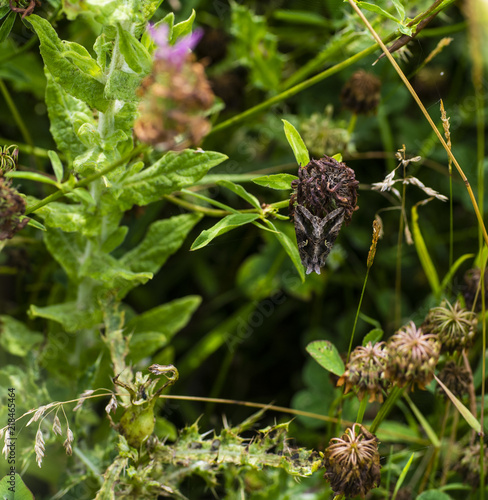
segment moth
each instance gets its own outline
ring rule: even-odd
[[[294,214],[295,230],[297,238],[298,248],[302,263],[306,269],[306,274],[310,274],[313,271],[320,275],[320,269],[325,265],[325,261],[333,246],[344,221],[345,213],[343,206],[332,211],[323,218],[313,215],[308,209],[301,205],[296,205]]]

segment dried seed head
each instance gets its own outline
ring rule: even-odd
[[[377,214],[373,223],[373,234],[372,241],[368,255],[367,262],[367,267],[370,268],[373,263],[376,251],[377,243],[379,239],[382,235],[383,227],[381,218]]]
[[[469,387],[472,381],[470,372],[465,368],[456,364],[454,361],[448,361],[443,369],[438,376],[441,381],[457,398],[461,399],[469,393]],[[449,398],[443,389],[439,385],[436,390],[445,399]]]
[[[341,438],[331,438],[329,446],[325,451],[324,463],[326,470],[324,477],[328,480],[335,495],[343,494],[347,497],[353,497],[359,495],[363,497],[373,488],[379,485],[381,477],[380,470],[380,459],[378,451],[378,439],[359,424],[354,424],[352,428],[347,429]]]
[[[118,406],[117,398],[116,398],[115,394],[112,394],[112,396],[109,402],[105,408],[106,413],[109,414],[113,411],[114,413]]]
[[[387,344],[387,349],[389,357],[388,365],[385,371],[385,377],[401,387],[411,383],[412,385],[416,384],[423,389],[426,385],[430,383],[434,375],[434,370],[439,358],[440,348],[440,344],[436,334],[424,334],[421,329],[417,329],[414,323],[412,322],[398,330],[390,339]]]
[[[366,346],[360,346],[355,348],[351,353],[350,360],[346,367],[346,371],[338,380],[337,385],[342,386],[345,382],[345,393],[354,388],[357,392],[359,400],[362,400],[365,394],[369,394],[369,402],[377,401],[383,403],[383,391],[387,386],[387,382],[384,377],[384,372],[386,368],[388,358],[384,341],[373,345],[370,341]]]
[[[341,100],[345,108],[350,110],[357,114],[367,114],[372,112],[376,112],[380,99],[381,81],[374,75],[363,70],[356,71],[344,86],[341,93]]]
[[[39,467],[41,467],[42,461],[44,455],[45,447],[45,443],[43,437],[42,432],[39,428],[36,434],[35,444],[34,451],[35,449],[36,459],[37,463]]]
[[[482,296],[480,286],[480,282],[481,270],[478,268],[474,268],[467,271],[464,276],[465,287],[462,292],[468,309],[473,309],[474,304],[474,312],[480,312],[482,308],[481,305]],[[488,290],[488,269],[485,269],[484,282],[485,290]],[[488,309],[488,292],[485,292],[485,309]]]
[[[29,426],[32,422],[36,422],[44,413],[45,411],[49,406],[50,405],[46,405],[44,406],[40,406],[35,412],[33,417],[27,422],[26,426]]]
[[[62,430],[61,426],[60,421],[57,415],[54,418],[52,429],[54,433],[55,434],[60,435],[62,434]]]
[[[72,455],[72,448],[71,444],[74,440],[74,436],[70,428],[68,426],[67,433],[67,437],[63,444],[64,447],[66,451],[67,455]]]
[[[29,220],[28,218],[22,218],[25,212],[26,202],[20,195],[17,190],[11,187],[11,181],[7,179],[0,172],[0,240],[11,239],[15,234],[26,226]]]
[[[76,411],[81,408],[81,407],[88,396],[92,395],[95,391],[93,390],[85,390],[80,396],[80,398],[78,402],[74,408],[73,407],[73,411]]]
[[[455,468],[459,473],[462,478],[463,482],[468,484],[475,488],[480,484],[480,443],[478,442],[475,444],[470,446],[464,450],[455,467]],[[485,444],[484,449],[484,475],[488,475],[488,449]]]
[[[436,307],[430,310],[422,326],[422,330],[428,333],[432,333],[437,334],[440,341],[442,351],[452,353],[456,351],[460,352],[464,349],[470,347],[473,343],[478,321],[476,314],[463,308],[458,300],[453,306],[447,300],[443,300],[440,307]]]

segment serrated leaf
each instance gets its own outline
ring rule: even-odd
[[[394,21],[401,24],[401,18],[400,20],[396,18],[391,14],[386,11],[377,5],[366,2],[358,1],[360,2],[357,2],[358,7],[363,8],[369,11],[379,14],[384,17]]]
[[[383,330],[380,328],[374,328],[363,338],[362,345],[365,346],[370,342],[374,344],[380,341],[384,334]]]
[[[54,258],[63,268],[69,277],[71,281],[76,282],[78,279],[79,266],[83,259],[84,248],[82,239],[80,234],[64,232],[56,228],[48,228],[44,235],[44,241],[48,250]]]
[[[250,204],[261,211],[262,211],[261,206],[257,198],[253,195],[245,190],[245,188],[239,185],[227,180],[221,180],[217,181],[217,185],[225,187],[233,192],[245,200]]]
[[[0,28],[0,43],[4,42],[6,40],[10,33],[13,26],[15,20],[16,14],[14,11],[10,11],[10,12],[5,20],[2,24]]]
[[[119,49],[129,67],[136,73],[140,75],[146,75],[151,71],[152,65],[152,58],[148,51],[136,37],[121,27],[120,24],[117,24],[117,30],[119,37]]]
[[[292,124],[285,120],[282,120],[284,124],[284,129],[286,137],[292,149],[297,162],[300,167],[304,167],[306,165],[310,162],[310,158],[308,150],[305,145],[303,140],[298,132]]]
[[[228,215],[219,221],[219,222],[209,229],[203,231],[195,240],[191,247],[191,250],[197,250],[204,247],[217,237],[236,228],[254,221],[260,217],[260,214],[245,214],[240,213],[236,214],[232,214]]]
[[[55,141],[58,148],[70,162],[77,156],[83,153],[87,147],[80,141],[76,132],[82,123],[88,123],[95,124],[90,108],[82,101],[68,94],[59,84],[55,82],[52,76],[46,68],[45,73],[47,81],[46,92],[46,102],[50,124],[50,131]]]
[[[91,328],[102,322],[103,319],[101,310],[99,308],[83,309],[78,309],[78,304],[75,301],[43,307],[38,307],[31,304],[29,311],[29,316],[33,318],[38,317],[54,321],[59,323],[69,332],[74,332],[78,330]]]
[[[89,54],[84,47],[73,42],[64,42],[60,40],[55,30],[48,21],[34,14],[33,14],[24,19],[31,24],[40,40],[40,51],[45,64],[54,78],[63,88],[68,93],[100,111],[105,112],[110,102],[104,97],[104,85],[101,81],[103,74],[101,69],[96,62]]]
[[[5,351],[17,356],[24,356],[36,345],[44,341],[44,337],[42,334],[32,331],[26,327],[24,323],[20,322],[9,316],[1,315],[0,318],[1,331],[0,340],[0,344]]]
[[[193,213],[194,214],[185,214],[158,221],[152,223],[143,240],[138,246],[124,255],[120,260],[121,264],[134,272],[147,271],[156,274],[159,270],[169,257],[179,249],[188,234],[197,222],[201,219],[201,215]]]
[[[161,199],[165,195],[191,185],[199,180],[212,168],[224,161],[227,157],[222,154],[214,152],[207,152],[201,153],[191,150],[186,150],[181,152],[169,152],[151,166],[131,176],[125,178],[114,186],[116,195],[124,210],[128,210],[135,204],[142,206]]]
[[[344,364],[337,349],[331,342],[322,340],[312,342],[307,345],[306,350],[312,357],[316,361],[324,368],[328,371],[338,376],[342,376],[345,370]]]
[[[144,357],[152,355],[156,350],[165,347],[176,333],[186,326],[194,312],[201,303],[201,297],[197,296],[189,296],[175,300],[157,307],[137,316],[126,324],[126,331],[132,334],[130,342],[130,357],[135,363]]]
[[[19,474],[15,473],[13,484],[11,484],[12,480],[11,475],[5,475],[0,482],[0,498],[3,500],[35,500],[33,495],[31,491],[27,488]]]
[[[288,190],[292,189],[291,184],[292,181],[298,179],[298,177],[290,174],[275,174],[253,178],[252,182],[261,186],[279,190]]]
[[[58,155],[55,151],[52,150],[48,150],[48,155],[52,165],[53,171],[58,182],[61,182],[63,178],[64,173],[64,169],[61,161]]]

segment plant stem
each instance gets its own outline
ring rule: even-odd
[[[371,433],[375,433],[379,427],[381,423],[387,416],[392,409],[396,402],[403,393],[405,388],[403,387],[394,386],[391,392],[388,397],[384,403],[380,408],[369,430]]]
[[[359,303],[356,312],[355,320],[351,334],[347,356],[346,365],[348,361],[349,363],[350,354],[352,350],[352,346],[356,327],[361,307],[364,294],[369,274],[370,267],[368,267],[367,270],[363,284],[362,290]]]
[[[133,150],[98,172],[95,173],[83,179],[74,185],[72,189],[68,188],[68,190],[60,189],[42,200],[26,208],[25,215],[34,212],[40,208],[62,197],[73,189],[85,187],[92,182],[100,178],[126,162],[147,148],[147,145],[139,145]],[[66,182],[61,185],[68,187],[70,183]]]

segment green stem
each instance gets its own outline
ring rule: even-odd
[[[375,433],[379,427],[381,423],[387,416],[403,393],[405,388],[394,386],[391,392],[388,397],[384,403],[380,408],[369,430],[371,433]]]
[[[347,359],[346,363],[349,362],[350,354],[352,350],[352,346],[356,327],[361,307],[364,294],[369,274],[370,267],[368,267],[367,270],[363,284],[362,290],[359,302],[357,309],[354,323],[352,331],[348,350]]]
[[[20,143],[16,141],[15,144],[19,149],[22,152],[42,158],[48,158],[48,150],[43,148],[37,147],[35,146],[33,147],[27,144]],[[0,145],[12,145],[13,143],[11,139],[0,138]],[[64,160],[64,155],[58,152],[60,158]]]
[[[165,195],[164,198],[170,202],[174,204],[185,208],[190,211],[199,212],[205,215],[212,217],[222,217],[230,214],[231,212],[221,209],[214,209],[191,203],[187,201],[172,195]]]
[[[368,400],[366,396],[366,394],[361,401],[356,420],[356,424],[357,423],[361,424],[363,420],[365,411],[367,407]]]
[[[147,148],[147,145],[138,145],[136,148],[117,160],[100,171],[89,176],[76,183],[71,190],[67,181],[61,185],[68,187],[68,190],[60,189],[42,200],[26,208],[25,215],[34,212],[40,208],[62,197],[73,189],[85,187],[85,186],[107,174],[121,165],[127,162],[132,158]]]

